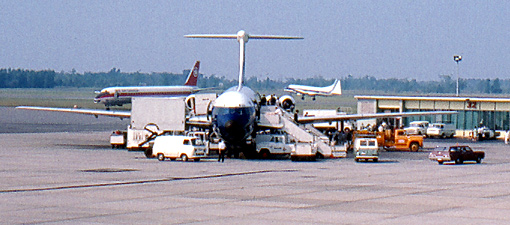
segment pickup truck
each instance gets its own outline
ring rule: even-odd
[[[433,150],[429,155],[429,160],[433,160],[438,162],[438,164],[442,164],[445,162],[453,161],[457,164],[461,164],[465,161],[476,161],[476,163],[481,163],[482,159],[485,157],[485,153],[482,151],[474,151],[468,146],[457,145],[453,146],[440,148],[439,147]]]
[[[295,142],[290,140],[288,136],[283,133],[278,134],[257,134],[256,139],[256,151],[260,158],[268,158],[272,155],[289,155],[295,150],[296,146]]]
[[[429,125],[429,122],[427,121],[414,121],[412,122],[411,122],[409,127],[405,128],[405,131],[409,134],[415,135],[413,134],[422,135],[426,135],[427,129]]]
[[[428,137],[438,137],[443,138],[443,139],[448,137],[450,138],[454,137],[456,131],[455,130],[455,126],[454,124],[436,123],[432,123],[427,129],[427,133],[426,133]]]

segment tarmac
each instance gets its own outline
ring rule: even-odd
[[[223,164],[213,158],[196,162],[162,161],[146,158],[143,153],[110,148],[108,141],[111,130],[120,129],[125,125],[112,118],[98,121],[92,116],[26,111],[0,107],[0,128],[9,124],[10,128],[0,134],[0,223],[5,224],[507,224],[510,219],[510,148],[501,141],[473,142],[465,140],[426,140],[425,147],[446,146],[461,142],[487,154],[481,164],[472,163],[439,165],[427,158],[429,150],[418,152],[382,152],[380,162],[356,163],[350,154],[344,159],[326,159],[313,162],[293,162],[284,159],[266,160],[225,159]],[[68,116],[67,123],[50,123]],[[4,115],[10,115],[24,120],[7,120]],[[75,127],[83,124],[88,125],[84,132]]]

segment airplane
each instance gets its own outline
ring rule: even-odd
[[[340,80],[336,79],[332,85],[325,87],[318,87],[302,85],[291,84],[287,86],[283,91],[296,93],[298,95],[302,95],[302,99],[304,100],[306,94],[307,95],[312,96],[312,99],[315,100],[315,96],[323,96],[340,95],[342,94]]]
[[[96,91],[97,96],[94,99],[94,103],[103,103],[108,110],[112,106],[121,106],[124,104],[131,104],[131,97],[168,97],[187,96],[194,93],[204,89],[197,88],[197,80],[199,72],[200,61],[196,61],[193,68],[190,72],[184,85],[180,86],[137,86],[115,87],[109,87],[105,88],[100,91]]]
[[[243,30],[233,34],[199,34],[185,35],[186,38],[202,38],[225,39],[238,39],[240,52],[239,56],[239,70],[238,85],[228,89],[219,96],[212,105],[212,119],[211,123],[214,131],[224,140],[228,148],[235,146],[236,149],[243,148],[246,142],[247,138],[253,134],[256,126],[256,117],[260,102],[260,96],[250,88],[244,85],[245,69],[245,45],[251,39],[273,39],[282,40],[303,39],[302,37],[273,35],[250,35]]]
[[[247,143],[248,138],[253,135],[258,127],[263,125],[257,123],[256,115],[259,113],[261,96],[250,88],[244,85],[245,67],[245,45],[249,39],[275,39],[280,40],[291,39],[303,39],[303,37],[271,35],[250,35],[242,30],[234,34],[203,34],[185,35],[186,38],[206,38],[229,39],[238,39],[240,51],[239,58],[239,78],[238,85],[228,89],[216,98],[212,105],[211,117],[189,118],[185,123],[191,125],[212,127],[213,132],[223,139],[228,149],[232,149],[235,154],[244,151],[250,151],[254,149],[252,144]],[[405,117],[409,116],[426,115],[453,114],[458,113],[455,111],[434,111],[430,112],[413,112],[391,113],[359,114],[339,115],[315,117],[298,117],[296,122],[301,123],[325,122],[334,121],[343,121],[357,119],[384,118]],[[128,111],[117,111],[69,108],[36,107],[30,106],[18,106],[17,108],[22,109],[65,112],[94,115],[95,116],[107,116],[123,118],[129,118],[132,114]],[[294,108],[295,100],[290,96],[286,95],[279,98],[279,104],[286,110]]]

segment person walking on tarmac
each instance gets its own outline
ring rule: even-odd
[[[226,146],[223,140],[221,140],[218,145],[218,153],[219,155],[218,162],[224,162],[224,158]]]

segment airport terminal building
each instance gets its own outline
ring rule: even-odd
[[[393,120],[393,124],[398,125],[408,126],[411,121],[424,120],[434,123],[434,122],[453,123],[457,130],[457,136],[466,136],[466,131],[470,131],[482,124],[494,130],[509,130],[510,114],[510,98],[495,98],[473,97],[434,97],[430,96],[424,97],[402,96],[354,96],[357,100],[358,113],[406,112],[435,111],[457,111],[459,114],[447,115],[425,116],[417,116]]]

